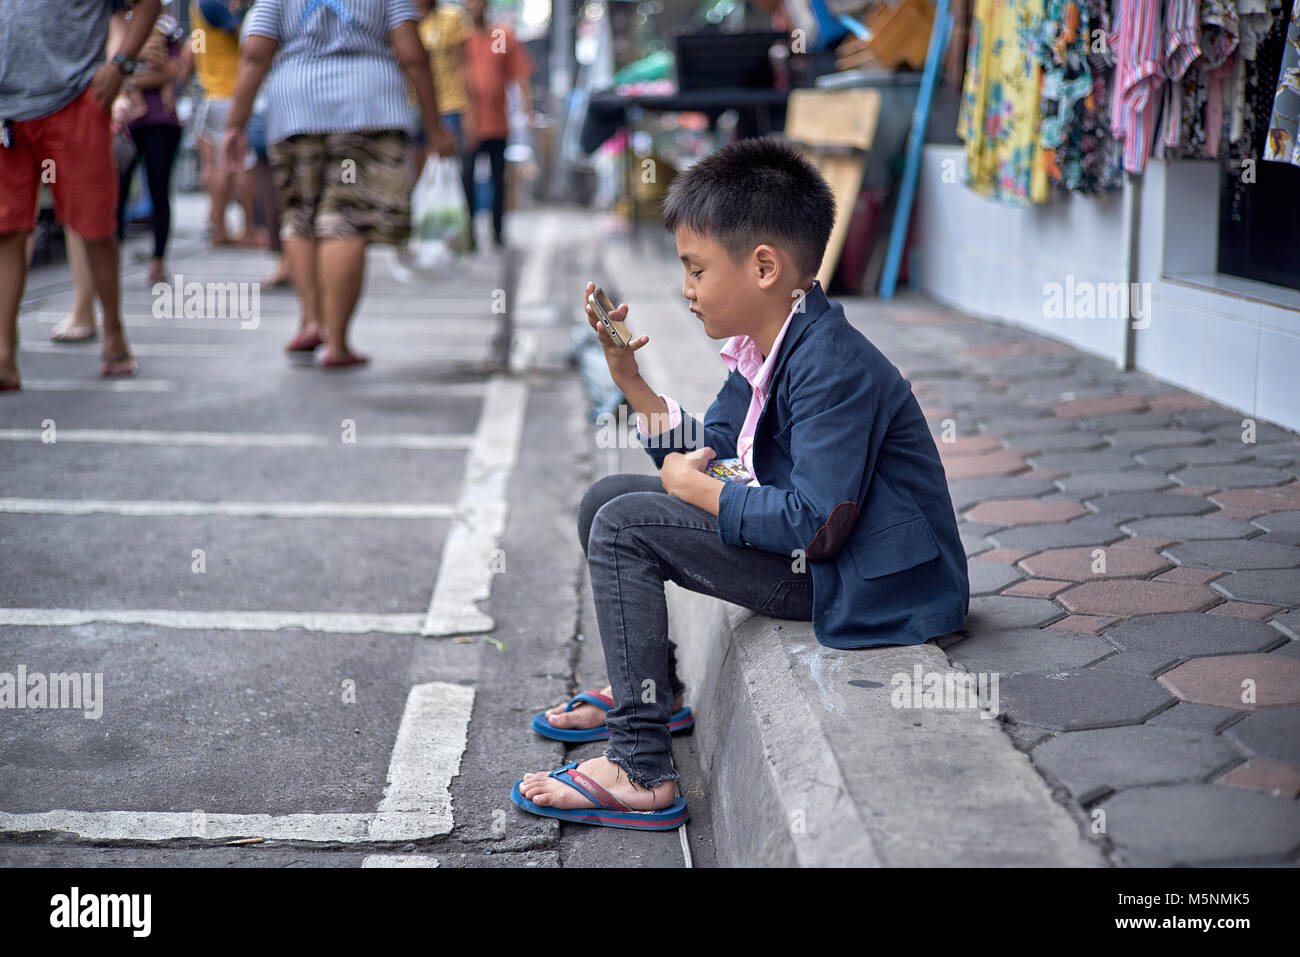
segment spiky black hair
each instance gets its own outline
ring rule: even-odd
[[[813,276],[819,270],[835,219],[836,203],[829,185],[809,160],[786,141],[773,137],[741,139],[704,158],[676,176],[668,187],[663,207],[664,224],[671,233],[681,226],[713,239],[725,248],[733,261],[739,263],[760,244],[778,245],[788,251],[802,275]]]

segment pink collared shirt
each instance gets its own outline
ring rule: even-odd
[[[749,473],[754,476],[749,485],[759,486],[760,482],[753,465],[753,446],[757,425],[768,396],[771,380],[784,338],[794,316],[804,302],[801,296],[795,300],[790,312],[773,343],[770,353],[765,358],[751,337],[742,335],[730,338],[720,350],[720,356],[731,371],[739,371],[752,388],[751,401],[737,441],[738,456]],[[671,398],[661,394],[669,413],[668,430],[676,428],[681,422],[681,407]],[[645,417],[638,412],[636,419],[638,430],[643,437],[650,435]]]

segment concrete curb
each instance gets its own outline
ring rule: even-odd
[[[712,803],[719,864],[735,866],[1102,866],[1107,862],[997,722],[973,709],[895,708],[890,699],[895,674],[960,672],[935,644],[841,652],[818,644],[810,623],[779,621],[669,584],[669,619],[689,700],[699,718],[695,730]],[[604,269],[617,296],[633,305],[629,324],[663,345],[639,354],[646,380],[693,412],[703,412],[721,380],[721,371],[675,293],[681,278],[656,238],[636,249],[620,239],[603,243]]]

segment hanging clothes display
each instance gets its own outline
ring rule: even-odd
[[[1043,0],[975,0],[957,132],[966,145],[966,185],[983,195],[1014,205],[1045,202],[1049,195],[1049,180],[1040,145],[1041,69],[1035,51],[1041,28]]]
[[[1300,0],[1294,1],[1269,121],[1264,159],[1300,166],[1300,136],[1297,131],[1300,120]]]
[[[1245,195],[1253,186],[1255,175],[1246,176],[1246,169],[1266,156],[1270,117],[1275,97],[1276,85],[1286,44],[1289,17],[1279,2],[1270,9],[1268,30],[1256,41],[1253,58],[1246,76],[1246,88],[1242,111],[1243,120],[1241,138],[1230,145],[1224,180],[1228,195],[1228,216],[1232,222],[1241,222]]]
[[[1052,181],[1068,189],[1091,194],[1109,191],[1122,186],[1122,152],[1107,123],[1109,104],[1108,76],[1113,68],[1108,46],[1099,39],[1109,33],[1109,12],[1105,0],[1047,0],[1038,49],[1042,76],[1042,134],[1043,158]]]
[[[1196,22],[1184,19],[1171,25],[1177,32],[1177,54],[1166,61],[1165,72],[1170,82],[1170,108],[1165,116],[1164,156],[1171,158],[1213,158],[1219,155],[1225,129],[1225,108],[1230,110],[1239,34],[1237,0],[1199,0]],[[1186,4],[1172,0],[1169,9],[1180,17],[1186,16]],[[1190,42],[1185,39],[1192,26],[1196,26],[1196,39]],[[1173,34],[1168,34],[1171,46],[1175,41]],[[1191,63],[1193,52],[1200,53]]]
[[[1275,11],[1281,7],[1280,0],[1238,0],[1237,9],[1239,34],[1235,69],[1233,78],[1232,101],[1226,138],[1230,145],[1238,144],[1249,137],[1247,127],[1251,120],[1248,109],[1247,98],[1255,74],[1260,40],[1269,33],[1275,18]]]
[[[1131,173],[1144,172],[1151,155],[1160,102],[1161,74],[1161,32],[1162,0],[1118,0],[1115,28],[1107,40],[1116,52],[1115,80],[1112,92],[1110,122],[1112,133],[1123,138],[1123,167]]]

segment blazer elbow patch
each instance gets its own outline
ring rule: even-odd
[[[836,505],[826,520],[806,547],[805,554],[808,559],[819,560],[833,556],[845,543],[856,525],[859,515],[859,508],[855,501],[845,501]]]

